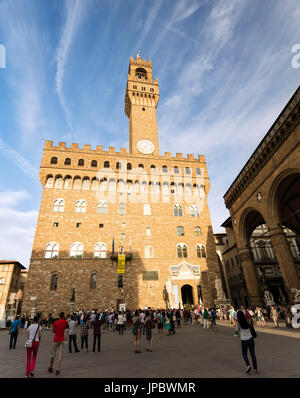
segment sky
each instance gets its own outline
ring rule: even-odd
[[[5,48],[5,67],[0,70],[0,259],[15,259],[28,267],[42,192],[38,174],[45,140],[64,141],[69,146],[76,141],[81,149],[84,144],[98,145],[121,147],[128,147],[128,120],[124,112],[124,97],[129,59],[140,50],[142,58],[152,60],[154,78],[158,77],[160,88],[160,100],[157,109],[160,152],[203,154],[206,159],[211,187],[208,199],[214,232],[224,232],[220,226],[229,215],[222,197],[299,85],[300,69],[293,62],[292,48],[300,42],[300,2],[296,0],[163,0],[54,0],[50,1],[30,0],[0,0],[0,49]]]

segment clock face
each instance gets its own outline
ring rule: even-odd
[[[138,141],[137,146],[137,148],[141,153],[146,154],[152,154],[155,149],[155,147],[153,143],[149,140],[143,139],[145,140],[142,140]]]

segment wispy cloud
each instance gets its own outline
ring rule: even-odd
[[[35,181],[38,181],[38,172],[36,168],[32,166],[32,164],[18,152],[10,147],[5,143],[1,137],[0,138],[0,151],[2,155],[6,157],[9,161],[13,162],[23,173]]]
[[[61,105],[65,113],[67,122],[70,129],[72,130],[72,116],[67,104],[67,102],[63,92],[63,81],[66,69],[66,67],[71,46],[77,33],[81,23],[85,15],[86,7],[86,3],[79,0],[67,0],[65,4],[66,19],[59,44],[56,54],[56,65],[57,67],[55,79],[56,83],[56,91],[58,95]]]

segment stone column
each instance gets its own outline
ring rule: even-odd
[[[262,306],[263,302],[260,291],[256,273],[254,265],[248,248],[239,248],[238,251],[241,264],[246,284],[249,296],[250,304],[252,306],[258,306],[256,305]]]
[[[278,226],[270,229],[270,236],[272,244],[280,269],[289,297],[293,302],[294,294],[289,290],[293,289],[300,289],[300,281],[299,276],[296,270],[292,256],[287,241],[285,233],[281,227]]]

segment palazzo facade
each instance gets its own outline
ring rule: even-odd
[[[178,153],[173,158],[169,152],[160,155],[156,116],[159,93],[158,80],[152,78],[152,63],[141,58],[138,54],[136,58],[130,58],[125,99],[125,112],[129,119],[129,153],[125,147],[118,152],[111,146],[106,152],[101,145],[92,150],[89,144],[80,149],[77,143],[67,147],[63,141],[54,146],[52,141],[46,141],[40,169],[40,180],[43,186],[43,191],[33,247],[23,306],[23,311],[29,313],[36,311],[58,313],[62,310],[68,312],[72,309],[119,309],[120,303],[129,309],[149,307],[175,307],[202,302],[207,306],[213,306],[220,273],[207,201],[210,185],[204,156]],[[125,273],[121,274],[116,271],[119,253],[126,255]]]

